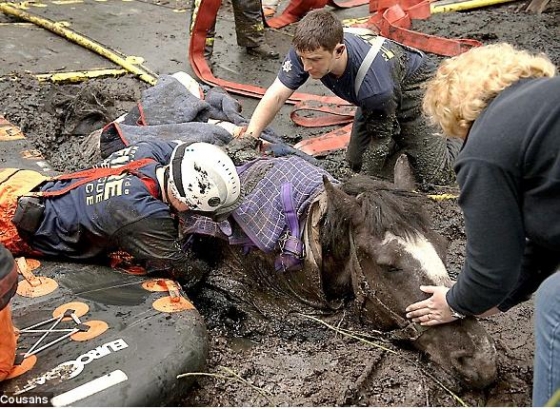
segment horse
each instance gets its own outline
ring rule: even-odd
[[[407,342],[467,386],[482,390],[497,379],[497,352],[493,341],[482,325],[473,317],[434,327],[422,327],[405,318],[405,309],[409,304],[427,297],[420,289],[420,285],[453,285],[444,264],[447,240],[431,229],[428,217],[418,203],[418,194],[398,188],[394,184],[358,175],[341,184],[326,174],[322,174],[322,182],[316,195],[300,218],[305,254],[301,268],[278,269],[278,253],[273,251],[248,250],[246,245],[221,244],[219,253],[212,251],[212,258],[220,261],[206,282],[215,288],[220,288],[228,299],[237,295],[238,301],[249,303],[265,316],[262,301],[275,304],[271,308],[280,316],[301,307],[324,313],[350,308],[366,326],[390,334],[391,338]],[[260,173],[259,177],[264,180],[268,175]],[[230,266],[226,274],[221,267]]]

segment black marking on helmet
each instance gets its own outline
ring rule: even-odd
[[[200,180],[198,180],[198,185],[200,194],[205,194],[206,190],[207,188],[208,190],[208,185],[204,183]]]

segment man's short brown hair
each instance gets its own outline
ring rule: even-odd
[[[292,43],[296,50],[305,52],[318,50],[322,48],[328,51],[333,51],[338,43],[343,43],[343,27],[341,22],[332,12],[322,9],[318,9],[310,12],[298,23]]]

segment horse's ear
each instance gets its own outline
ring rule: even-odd
[[[416,180],[409,159],[407,155],[403,153],[398,158],[395,163],[394,168],[394,183],[397,188],[407,191],[414,191],[416,188]]]
[[[333,185],[332,183],[326,175],[323,175],[323,182],[327,196],[329,204],[329,208],[343,212],[353,212],[358,206],[356,198],[352,196],[347,194],[341,189]]]

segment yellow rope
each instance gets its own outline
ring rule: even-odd
[[[32,14],[23,10],[13,3],[5,3],[0,3],[0,11],[8,15],[16,17],[46,29],[67,39],[104,57],[117,64],[131,73],[136,75],[142,80],[151,85],[155,84],[157,80],[157,75],[150,72],[139,64],[133,58],[128,57],[117,51],[111,50],[101,44],[78,33],[68,28],[63,24]]]
[[[444,12],[450,12],[466,10],[494,5],[513,1],[517,0],[440,0],[434,2],[430,4],[430,10],[432,14]]]
[[[88,79],[102,77],[110,77],[108,76],[117,77],[126,74],[127,71],[123,69],[96,69],[98,70],[93,70],[69,72],[61,72],[47,73],[35,74],[35,77],[40,81],[63,82],[80,82],[84,81]]]
[[[458,197],[458,195],[454,194],[446,193],[442,193],[444,194],[431,194],[427,195],[427,197],[435,201],[451,200],[459,198]]]

